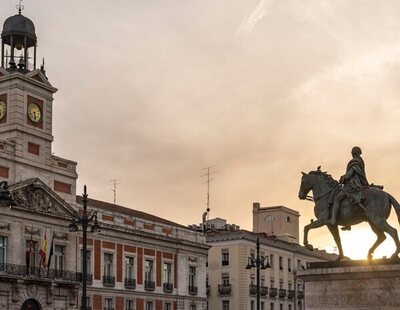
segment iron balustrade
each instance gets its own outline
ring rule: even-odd
[[[29,267],[25,265],[21,265],[6,263],[0,263],[0,277],[9,276],[39,279],[58,280],[68,281],[73,282],[81,282],[81,277],[80,273],[64,270],[49,269],[37,266],[33,266]]]
[[[125,287],[128,288],[136,288],[136,280],[132,278],[125,278]]]
[[[256,295],[257,293],[257,286],[253,284],[250,284],[249,287],[249,294],[252,295]]]
[[[264,286],[260,286],[260,293],[261,297],[265,298],[268,294],[268,287]]]
[[[220,284],[222,285],[218,285],[218,291],[219,295],[223,296],[230,295],[231,293],[232,287],[231,289],[231,284]]]
[[[276,297],[278,292],[277,293],[277,288],[269,288],[269,296],[273,298],[274,298]]]
[[[171,283],[163,283],[163,291],[166,293],[172,293],[173,291],[173,284]]]
[[[153,281],[145,281],[145,290],[150,291],[154,291],[155,289],[155,282]]]
[[[295,296],[295,291],[293,290],[288,290],[288,297],[289,299],[293,299]]]
[[[92,284],[93,280],[93,275],[91,274],[87,274],[86,276],[86,280],[87,284]],[[80,272],[79,274],[78,272],[79,278],[79,282],[82,282],[83,278],[83,274]]]
[[[103,285],[106,286],[114,286],[115,284],[115,277],[113,276],[103,275]]]
[[[297,299],[304,299],[304,291],[297,291]]]
[[[283,298],[282,299],[286,297],[287,292],[286,289],[279,289],[279,298]]]
[[[198,294],[198,290],[197,286],[193,286],[189,285],[188,290],[189,290],[189,294],[192,295],[196,295]]]

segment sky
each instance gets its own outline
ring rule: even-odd
[[[246,229],[252,229],[252,202],[260,202],[262,206],[284,205],[299,211],[301,228],[313,218],[313,203],[297,199],[302,171],[308,172],[320,165],[337,179],[344,173],[353,145],[362,147],[368,179],[376,184],[383,184],[388,192],[400,199],[400,150],[398,121],[400,114],[400,2],[396,0],[190,0],[106,0],[86,1],[24,0],[23,14],[34,21],[38,38],[38,55],[45,58],[47,74],[51,83],[60,90],[55,94],[53,129],[53,153],[78,162],[78,195],[86,183],[90,198],[113,202],[112,180],[117,179],[117,203],[186,225],[200,222],[206,207],[205,167],[213,165],[210,192],[210,217],[221,217]],[[354,258],[365,257],[375,237],[364,224],[342,234],[345,253]],[[310,243],[321,248],[333,249],[334,241],[325,227],[310,233]],[[0,21],[16,13],[15,0],[3,0]],[[394,243],[388,238],[377,252],[377,256],[391,255]],[[389,222],[399,229],[398,220],[392,215]]]

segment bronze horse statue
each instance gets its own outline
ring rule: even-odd
[[[394,240],[397,250],[393,253],[392,258],[397,258],[400,251],[400,245],[397,230],[388,224],[387,219],[393,206],[400,222],[400,205],[393,196],[376,187],[368,187],[364,189],[365,199],[362,206],[358,205],[352,205],[348,198],[342,201],[336,225],[332,225],[330,221],[331,217],[331,210],[330,201],[333,194],[340,188],[340,184],[329,175],[318,168],[317,171],[312,171],[307,174],[303,172],[299,193],[299,199],[310,199],[308,194],[311,190],[314,194],[312,199],[315,203],[314,212],[317,219],[304,227],[304,245],[311,250],[312,246],[308,242],[308,230],[318,228],[326,225],[333,236],[338,248],[339,254],[338,260],[342,260],[344,256],[339,233],[338,226],[350,226],[358,224],[362,222],[368,222],[373,232],[377,235],[377,239],[368,252],[368,259],[372,259],[373,253],[378,246],[386,239],[385,233],[389,234]]]

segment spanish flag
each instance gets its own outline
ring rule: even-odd
[[[41,260],[40,262],[43,267],[46,267],[46,262],[47,244],[46,232],[45,230],[44,238],[41,243],[41,247],[39,253],[40,257],[41,255]]]

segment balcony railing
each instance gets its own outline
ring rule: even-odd
[[[115,278],[114,276],[104,275],[103,276],[103,285],[106,286],[115,286]]]
[[[172,293],[173,291],[173,284],[171,283],[163,283],[163,291],[166,293]]]
[[[304,291],[297,291],[297,299],[303,299],[304,297]]]
[[[279,298],[285,298],[287,294],[287,291],[284,289],[279,289]]]
[[[230,295],[232,290],[231,284],[221,284],[223,285],[218,285],[218,289],[219,295],[223,296]]]
[[[190,295],[196,295],[198,294],[198,290],[197,286],[193,286],[189,285],[188,290]]]
[[[277,293],[277,288],[269,288],[269,295],[271,298],[275,298],[276,297],[278,292]]]
[[[40,267],[28,267],[25,265],[21,265],[5,263],[0,263],[0,277],[5,277],[9,276],[39,279],[55,280],[59,281],[80,282],[81,278],[80,273],[65,270],[47,269]]]
[[[103,310],[114,310],[114,308],[112,307],[104,307]]]
[[[91,274],[87,274],[86,279],[86,283],[88,284],[92,284],[93,280],[93,275]],[[78,273],[79,282],[82,282],[83,277],[82,273]]]
[[[293,299],[295,296],[295,291],[293,290],[288,290],[288,299]]]
[[[268,293],[268,287],[262,286],[260,286],[260,293],[261,297],[266,297]]]
[[[125,288],[129,288],[133,289],[136,288],[136,280],[131,278],[125,278]]]
[[[229,266],[229,260],[222,260],[221,265],[224,266]]]
[[[155,282],[153,281],[145,281],[145,290],[148,291],[154,291],[155,289]]]

